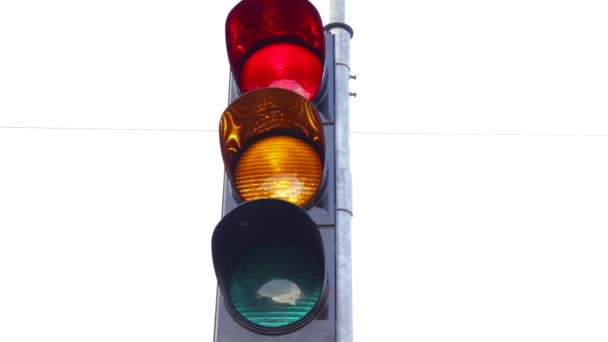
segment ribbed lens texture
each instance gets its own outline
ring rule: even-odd
[[[323,276],[321,272],[312,261],[312,257],[298,246],[281,241],[272,241],[254,248],[244,255],[229,279],[228,286],[228,295],[233,305],[242,317],[254,324],[271,328],[283,327],[296,322],[303,318],[314,308],[320,297],[323,283]]]
[[[316,193],[320,185],[322,176],[322,169],[321,160],[316,152],[310,145],[299,139],[288,136],[272,136],[258,141],[246,150],[236,164],[235,173],[235,187],[245,201],[261,198],[276,198],[285,200],[299,206],[304,206],[311,200]]]
[[[291,90],[303,96],[308,100],[312,100],[316,95],[319,89],[321,82],[323,70],[322,64],[315,54],[309,50],[298,45],[287,43],[275,43],[260,49],[251,55],[246,61],[243,67],[240,77],[240,85],[242,93],[254,89],[268,87],[277,87]]]

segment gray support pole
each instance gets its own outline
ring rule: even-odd
[[[338,25],[333,27],[329,30],[336,36],[336,65],[335,69],[336,77],[336,116],[335,120],[336,142],[336,205],[337,209],[336,218],[336,273],[337,311],[336,316],[337,342],[353,342],[352,297],[352,273],[351,240],[352,194],[352,185],[350,168],[349,123],[349,101],[350,93],[349,89],[350,69],[350,46],[351,32]],[[345,0],[330,0],[330,18],[329,23],[345,24]]]

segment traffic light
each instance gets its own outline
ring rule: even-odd
[[[334,36],[325,31],[319,13],[308,0],[241,0],[229,13],[226,22],[226,44],[230,66],[229,104],[220,119],[220,147],[225,170],[222,218],[214,230],[212,238],[212,256],[218,287],[214,341],[335,341],[336,332],[335,321],[336,300],[335,283],[335,166],[334,119],[335,115]]]

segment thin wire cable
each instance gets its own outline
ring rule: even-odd
[[[428,135],[451,136],[526,136],[549,137],[608,137],[608,134],[578,134],[556,133],[496,133],[474,132],[388,132],[390,131],[382,132],[374,132],[354,131],[350,134],[363,135]]]
[[[356,135],[424,135],[451,136],[520,136],[543,137],[608,137],[608,134],[578,134],[556,133],[499,133],[477,132],[411,132],[371,131],[352,131],[349,133]],[[0,129],[28,129],[51,130],[88,130],[111,131],[139,131],[162,132],[193,132],[216,133],[219,130],[207,129],[171,129],[149,128],[121,128],[99,127],[62,127],[30,126],[0,126]]]
[[[169,132],[218,132],[218,130],[206,129],[169,129],[147,128],[120,128],[98,127],[56,127],[34,126],[0,126],[0,129],[28,129],[51,130],[89,130],[112,131],[146,131]]]

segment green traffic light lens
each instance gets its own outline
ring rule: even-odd
[[[304,250],[296,245],[281,241],[270,241],[252,249],[244,254],[235,268],[228,281],[228,295],[236,311],[246,320],[256,325],[268,328],[281,328],[297,322],[302,319],[313,310],[320,298],[323,287],[323,275],[314,262],[312,257]]]
[[[212,252],[215,271],[225,307],[232,318],[243,327],[259,334],[272,335],[279,335],[291,333],[307,325],[315,319],[328,319],[324,316],[319,317],[326,306],[329,294],[328,275],[326,268],[324,241],[319,228],[312,218],[301,208],[285,200],[273,199],[256,199],[241,204],[224,216],[213,232],[212,243]]]

